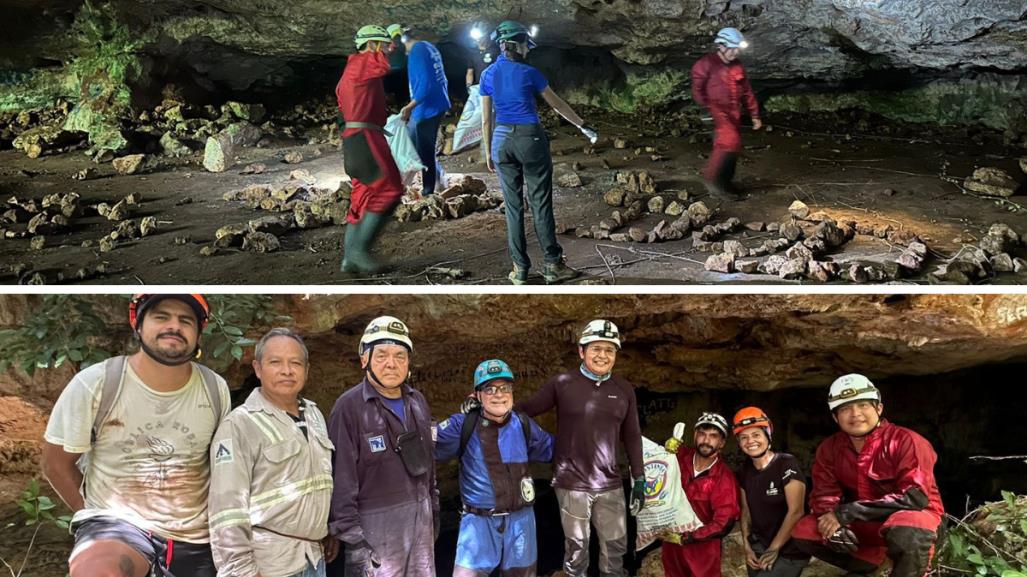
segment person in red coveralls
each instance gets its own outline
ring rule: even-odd
[[[708,191],[717,196],[723,196],[732,190],[732,182],[739,154],[742,150],[740,129],[741,121],[741,105],[745,105],[752,120],[753,128],[759,130],[762,126],[757,102],[738,55],[748,44],[738,29],[728,27],[719,31],[714,41],[718,51],[706,55],[691,67],[693,100],[710,111],[714,124],[714,140],[713,149],[703,173]]]
[[[888,557],[893,561],[892,577],[922,577],[927,571],[944,511],[933,470],[937,457],[929,442],[912,430],[894,425],[881,418],[883,410],[880,391],[863,375],[851,374],[838,378],[831,386],[827,403],[841,431],[825,439],[818,447],[813,466],[813,488],[810,498],[811,514],[802,518],[791,534],[799,548],[820,559],[854,573],[870,573]]]
[[[662,535],[662,562],[666,577],[721,577],[721,539],[730,532],[740,515],[739,488],[734,474],[719,456],[728,436],[728,423],[724,417],[716,413],[705,412],[701,415],[694,427],[694,449],[681,445],[680,439],[673,438],[667,441],[666,448],[676,454],[681,473],[681,481],[689,502],[703,526],[695,531]]]
[[[336,89],[339,110],[344,122],[342,137],[345,171],[352,179],[352,190],[350,207],[348,214],[341,271],[370,274],[380,271],[380,267],[369,255],[370,247],[398,204],[404,191],[401,176],[385,137],[384,128],[387,116],[383,79],[390,71],[388,53],[393,45],[386,29],[374,24],[359,28],[354,41],[359,52],[348,57],[347,64]]]

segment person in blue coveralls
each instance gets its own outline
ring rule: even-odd
[[[433,194],[440,169],[437,158],[437,135],[442,119],[451,106],[448,91],[448,83],[441,54],[433,44],[420,38],[417,31],[411,29],[406,31],[401,38],[407,53],[407,68],[411,101],[400,110],[401,119],[409,122],[410,134],[422,163],[426,168],[422,173],[423,195]]]
[[[535,499],[534,485],[528,469],[528,462],[550,462],[553,454],[553,438],[529,417],[513,411],[514,374],[503,360],[494,359],[479,363],[474,376],[474,394],[481,407],[453,415],[438,424],[435,454],[436,461],[460,459],[459,487],[463,504],[453,577],[487,577],[498,567],[503,577],[535,577],[537,556],[535,519],[532,507]]]

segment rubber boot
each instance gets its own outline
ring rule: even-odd
[[[366,212],[364,216],[358,223],[347,225],[347,232],[345,240],[345,250],[341,268],[342,272],[349,273],[374,274],[380,270],[380,266],[371,257],[368,252],[375,232],[375,223],[372,217],[375,213]]]
[[[894,526],[887,531],[885,538],[888,545],[888,556],[893,560],[892,577],[923,577],[928,569],[936,536],[935,531],[916,527],[904,526]]]
[[[738,157],[738,153],[730,152],[722,152],[719,156],[717,164],[713,169],[711,177],[706,183],[707,189],[711,195],[722,200],[727,200],[736,201],[741,199],[734,189],[732,182],[736,169]]]

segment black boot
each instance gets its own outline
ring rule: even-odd
[[[888,546],[888,556],[893,562],[891,577],[923,577],[927,570],[930,562],[930,552],[936,538],[936,532],[926,529],[907,526],[896,526],[889,529],[884,536]]]

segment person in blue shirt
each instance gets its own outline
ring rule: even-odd
[[[479,363],[474,376],[475,395],[481,406],[465,414],[457,413],[438,424],[435,451],[436,462],[458,458],[460,463],[459,487],[463,504],[453,577],[488,577],[497,567],[506,577],[535,577],[537,556],[535,521],[532,506],[535,499],[534,485],[528,467],[529,461],[550,462],[553,454],[553,437],[527,416],[513,411],[514,374],[503,360],[493,359]]]
[[[513,268],[508,278],[515,285],[526,284],[530,267],[524,228],[523,187],[527,185],[527,197],[534,221],[535,232],[544,255],[543,277],[547,284],[575,279],[580,273],[564,264],[563,250],[556,238],[553,209],[552,164],[548,138],[537,113],[536,97],[540,95],[557,113],[580,129],[594,143],[598,136],[565,101],[554,92],[541,72],[524,62],[528,52],[535,44],[526,28],[516,21],[503,21],[492,34],[501,52],[499,58],[482,73],[480,84],[481,103],[483,114],[483,139],[486,144],[486,163],[489,170],[498,173],[504,196],[508,229],[508,242]]]
[[[400,112],[402,119],[409,122],[410,134],[422,163],[426,168],[422,173],[423,195],[434,194],[437,177],[441,169],[438,163],[436,146],[439,127],[444,114],[450,109],[451,104],[448,93],[448,84],[441,55],[437,48],[429,42],[420,39],[416,31],[408,30],[401,36],[408,55],[407,64],[411,101]]]

